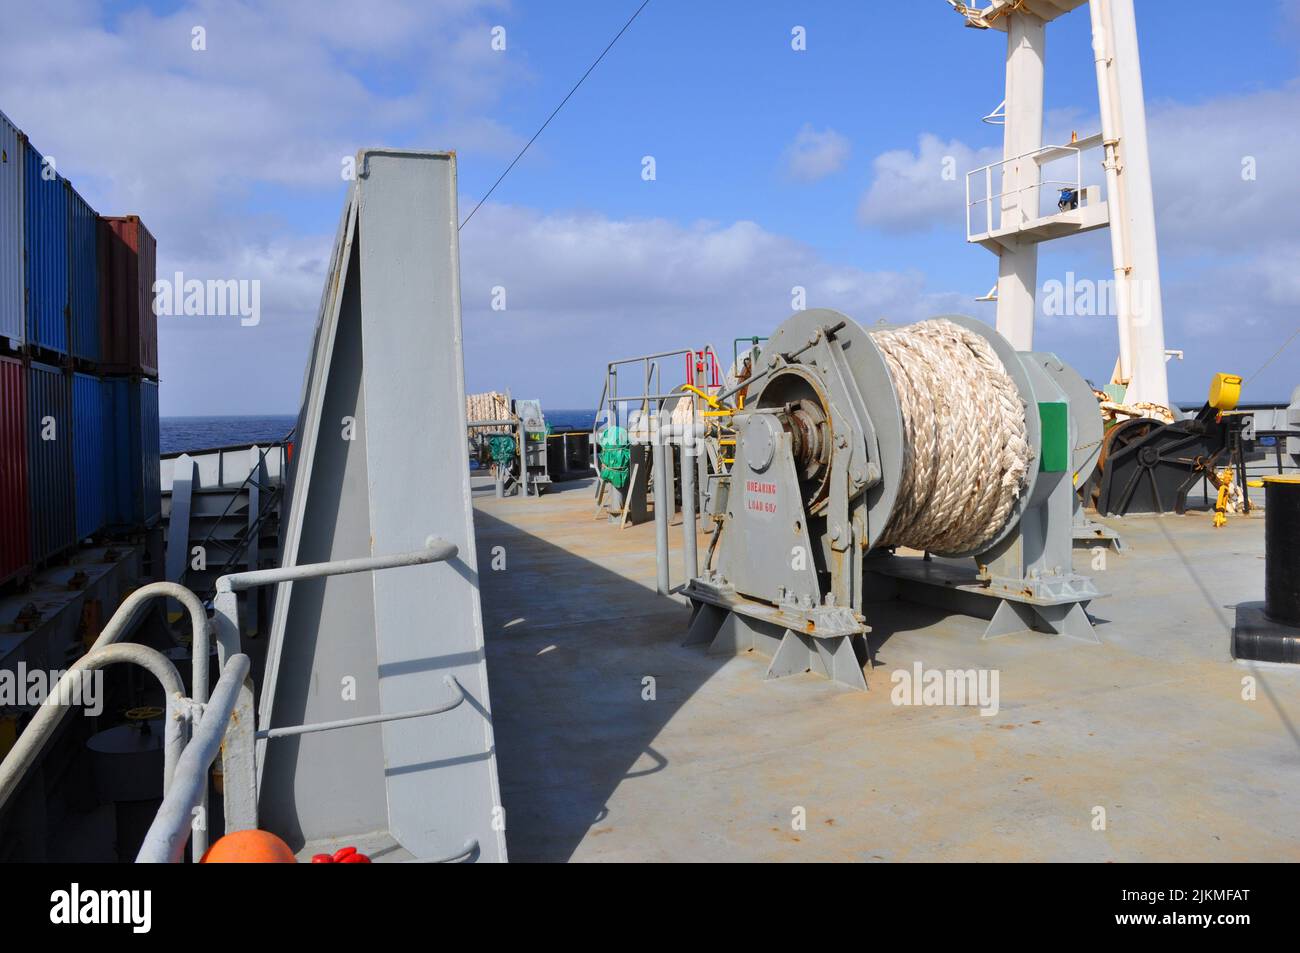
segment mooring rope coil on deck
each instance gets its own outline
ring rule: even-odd
[[[932,319],[901,328],[871,332],[872,339],[886,360],[901,407],[905,438],[903,470],[898,502],[878,544],[951,554],[977,552],[1003,528],[1025,484],[1032,452],[1027,439],[1025,407],[1017,387],[986,337],[944,319]]]

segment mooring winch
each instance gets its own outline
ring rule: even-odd
[[[1071,570],[1074,483],[1096,456],[1079,437],[1095,431],[1096,405],[1083,378],[1050,353],[1017,352],[990,327],[969,317],[949,316],[904,326],[881,323],[869,331],[839,312],[821,309],[797,312],[766,343],[748,387],[749,399],[733,415],[737,441],[731,473],[710,491],[708,510],[720,524],[708,567],[683,590],[694,606],[688,644],[708,642],[715,654],[757,650],[772,655],[768,678],[812,670],[862,689],[870,603],[901,596],[989,618],[985,639],[1028,629],[1097,641],[1085,608],[1098,594],[1092,580]]]

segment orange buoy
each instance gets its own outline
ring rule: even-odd
[[[201,858],[200,863],[296,863],[296,856],[284,841],[272,833],[260,830],[245,830],[227,834],[212,844]]]

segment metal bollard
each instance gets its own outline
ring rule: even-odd
[[[673,502],[669,496],[671,482],[667,474],[666,454],[660,416],[658,411],[648,432],[652,442],[652,454],[654,489],[654,516],[656,535],[656,591],[662,595],[668,594],[670,586],[668,524]]]
[[[680,441],[681,451],[683,530],[685,570],[687,581],[698,576],[698,561],[696,527],[697,510],[696,503],[696,467],[692,454],[698,453],[698,442],[692,425]]]
[[[1237,659],[1282,663],[1300,664],[1300,475],[1271,475],[1265,477],[1265,599],[1263,603],[1251,602],[1238,604],[1232,637],[1232,656]]]

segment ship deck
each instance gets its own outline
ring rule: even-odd
[[[492,707],[509,854],[514,861],[1247,861],[1300,859],[1300,667],[1234,662],[1228,655],[1234,605],[1263,598],[1263,517],[1238,516],[1216,531],[1208,513],[1110,520],[1130,546],[1125,554],[1106,553],[1104,569],[1093,571],[1094,554],[1076,549],[1075,569],[1092,574],[1107,597],[1091,605],[1101,646],[1029,633],[982,642],[983,621],[915,604],[885,603],[868,614],[876,660],[867,692],[854,692],[811,674],[767,682],[763,657],[717,658],[682,644],[690,610],[678,597],[655,594],[654,523],[620,528],[596,517],[590,480],[557,485],[541,499],[494,498],[489,485],[474,488],[475,521]],[[999,672],[1000,710],[990,718],[972,707],[897,706],[891,702],[891,673],[919,661],[928,669],[987,669]],[[672,525],[673,585],[683,583],[680,514]],[[1254,700],[1242,698],[1247,676],[1255,678]],[[505,557],[504,571],[491,570],[493,555]]]

